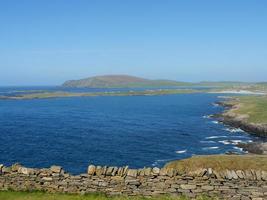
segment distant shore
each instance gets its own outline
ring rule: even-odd
[[[258,91],[242,90],[217,90],[209,92],[210,93],[225,94],[237,94],[252,95],[266,95],[267,93],[262,91]]]
[[[14,100],[35,99],[57,98],[74,97],[86,97],[107,96],[152,96],[161,95],[182,94],[186,94],[197,93],[201,92],[199,90],[189,89],[157,89],[153,90],[135,91],[125,91],[105,92],[64,92],[60,91],[50,92],[38,92],[14,95],[6,96],[0,96],[0,99]]]

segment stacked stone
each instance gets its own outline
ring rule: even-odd
[[[152,196],[168,194],[173,195],[185,195],[194,198],[199,195],[205,194],[209,196],[217,196],[225,199],[238,200],[244,200],[248,199],[259,200],[267,199],[267,172],[255,170],[230,170],[218,171],[211,169],[201,169],[185,174],[173,169],[159,168],[155,168],[131,169],[127,166],[123,167],[105,167],[90,165],[87,170],[87,173],[74,176],[67,173],[59,166],[53,166],[48,169],[39,169],[27,168],[15,163],[10,168],[0,164],[0,190],[12,189],[17,191],[26,190],[39,190],[51,192],[80,193],[82,194],[94,192],[101,192],[110,195],[118,195],[120,194],[133,196],[135,195],[148,196]]]

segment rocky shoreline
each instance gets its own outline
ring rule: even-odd
[[[243,149],[243,150],[248,152],[252,154],[267,155],[267,142],[253,142],[251,143],[239,143],[237,146]]]
[[[239,128],[248,133],[256,136],[259,137],[260,141],[249,143],[248,144],[240,143],[237,146],[244,149],[246,151],[250,153],[257,154],[266,154],[267,156],[267,124],[252,123],[248,121],[249,115],[245,114],[237,114],[232,111],[239,109],[240,105],[238,102],[238,98],[228,98],[223,101],[216,102],[216,104],[225,108],[225,112],[217,114],[211,116],[220,122],[224,124],[235,128]],[[230,100],[234,100],[236,102],[234,102]]]
[[[267,124],[263,124],[255,123],[248,122],[248,115],[241,115],[233,113],[232,111],[238,109],[240,104],[231,102],[229,100],[225,100],[225,101],[216,102],[216,104],[217,104],[227,109],[222,113],[214,115],[213,117],[217,119],[218,121],[235,128],[239,128],[251,134],[261,137],[267,137]],[[235,100],[239,101],[236,99],[235,99]]]

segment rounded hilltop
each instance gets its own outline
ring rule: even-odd
[[[150,87],[169,86],[175,86],[188,85],[189,83],[180,82],[176,81],[168,80],[154,80],[142,78],[134,76],[126,75],[104,75],[102,76],[95,76],[77,80],[70,80],[65,82],[62,86],[67,87],[77,87],[98,88],[123,88],[136,87]]]

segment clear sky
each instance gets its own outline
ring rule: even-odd
[[[183,81],[194,81],[209,80],[213,81],[226,80],[253,81],[267,81],[267,0],[261,0],[160,0],[0,0],[0,85],[55,85],[60,84],[66,80],[106,74],[127,74],[150,78],[172,79]]]

